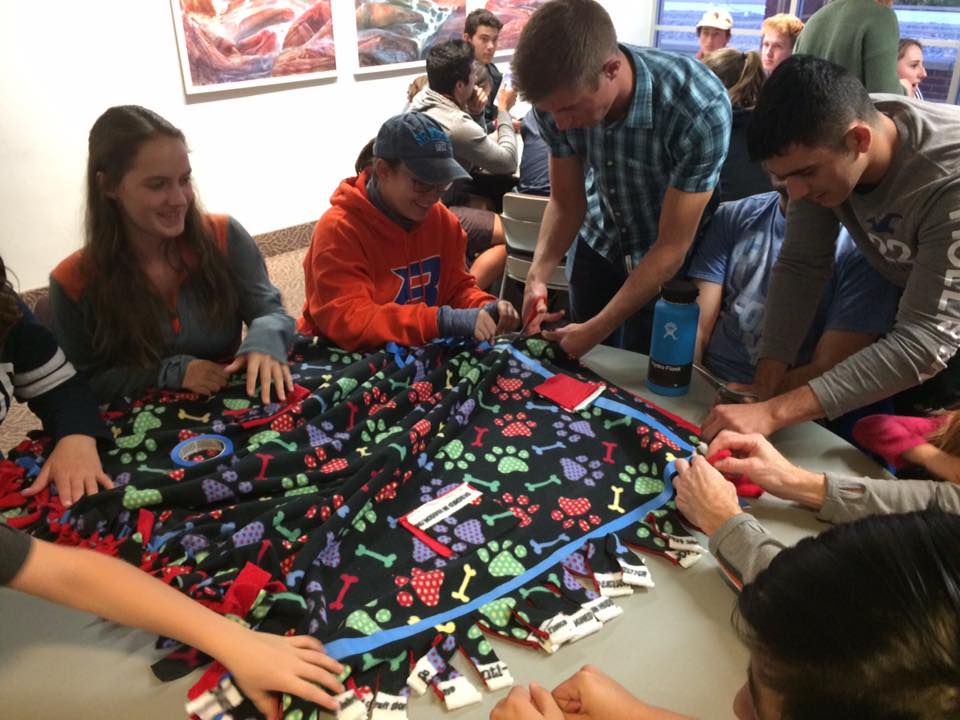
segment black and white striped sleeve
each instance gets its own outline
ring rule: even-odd
[[[21,317],[8,333],[0,353],[0,366],[12,369],[12,392],[18,400],[26,402],[43,423],[44,430],[57,440],[67,435],[79,434],[106,438],[110,437],[100,417],[95,398],[87,383],[78,375],[49,330],[39,323],[30,310],[21,302]]]

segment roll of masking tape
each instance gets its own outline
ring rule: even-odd
[[[206,434],[193,437],[181,442],[172,449],[171,458],[175,464],[181,467],[190,467],[195,465],[224,457],[233,453],[233,445],[231,440],[225,436],[212,434]],[[194,460],[199,455],[202,459]]]

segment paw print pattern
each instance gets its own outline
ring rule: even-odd
[[[497,446],[492,449],[491,453],[485,453],[484,458],[489,462],[497,464],[497,471],[501,474],[507,474],[517,472],[521,472],[525,473],[529,471],[529,466],[526,462],[530,456],[529,452],[524,449],[519,449],[513,446],[501,447]]]
[[[361,433],[361,439],[365,442],[372,442],[379,444],[394,434],[402,432],[403,428],[399,425],[387,426],[382,417],[379,421],[367,420],[365,424],[365,428]]]
[[[560,417],[553,425],[556,436],[561,439],[571,443],[576,443],[585,438],[595,438],[595,434],[589,422],[585,420],[575,420],[569,415],[564,413]]]
[[[646,426],[641,425],[637,429],[637,433],[641,438],[640,443],[640,447],[648,449],[652,452],[660,451],[665,445],[678,454],[682,451],[678,445],[659,431],[653,430]]]
[[[510,492],[502,494],[501,498],[503,503],[519,520],[519,527],[522,528],[532,524],[532,519],[530,516],[537,513],[540,509],[540,504],[530,504],[530,498],[526,495],[520,495],[515,498]]]
[[[349,440],[349,434],[342,432],[334,432],[335,427],[333,423],[329,421],[322,421],[318,426],[310,424],[306,426],[308,437],[311,447],[315,448],[330,445],[338,452],[342,450],[344,440]]]
[[[508,372],[510,375],[525,379],[530,377],[532,373],[526,365],[522,364],[514,358],[510,357],[507,362],[508,368]]]
[[[491,391],[499,400],[504,401],[510,400],[519,401],[531,396],[530,391],[523,387],[523,381],[518,378],[507,378],[499,374],[496,380],[491,387]]]
[[[594,420],[598,418],[602,415],[602,411],[599,407],[593,406],[579,413],[581,418],[588,420]]]
[[[526,353],[532,357],[537,358],[542,358],[555,359],[555,352],[548,342],[540,338],[527,338],[526,343]]]
[[[454,421],[461,425],[466,425],[477,406],[475,399],[470,398],[461,403],[454,405],[451,411],[451,414]]]
[[[509,540],[499,542],[494,540],[478,550],[477,554],[481,561],[486,564],[491,577],[515,577],[521,575],[525,569],[524,565],[518,560],[526,557],[527,551],[523,545],[515,544]]]
[[[634,492],[641,495],[657,494],[663,491],[664,487],[664,483],[657,475],[656,468],[656,464],[653,464],[652,469],[645,463],[641,463],[637,466],[629,465],[625,465],[623,469],[618,475],[618,479],[622,482],[628,484],[633,484]]]
[[[455,438],[443,446],[437,454],[437,459],[443,461],[443,468],[448,471],[455,469],[464,470],[468,469],[471,464],[476,461],[476,456],[466,450],[461,440]]]
[[[389,398],[380,388],[374,387],[369,393],[365,392],[363,395],[363,400],[364,404],[369,406],[369,416],[373,416],[386,409],[396,409],[396,403]]]
[[[368,501],[360,510],[350,524],[361,533],[365,531],[369,523],[371,525],[376,522],[377,516],[372,507],[372,502]]]
[[[595,486],[597,480],[603,479],[604,473],[601,460],[589,460],[586,455],[579,455],[574,458],[562,458],[560,462],[564,477],[570,481],[583,481],[585,485],[592,487]]]
[[[588,514],[592,507],[590,500],[586,497],[576,498],[559,497],[558,502],[558,508],[551,512],[551,518],[560,523],[564,529],[569,529],[576,524],[584,532],[588,532],[592,526],[598,526],[601,522],[600,517],[595,514]]]
[[[495,418],[494,422],[501,430],[502,435],[507,438],[520,437],[531,437],[533,429],[537,427],[537,422],[530,420],[525,412],[518,412],[515,417],[513,414],[506,414],[502,417]]]
[[[444,480],[439,478],[432,478],[429,485],[421,485],[420,490],[421,494],[420,499],[420,503],[425,503],[448,492],[461,484],[459,483],[450,483],[444,484]]]

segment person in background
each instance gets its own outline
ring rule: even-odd
[[[218,660],[229,670],[240,689],[269,720],[279,720],[281,713],[279,693],[293,694],[334,712],[338,703],[329,693],[343,693],[344,687],[336,678],[344,670],[339,662],[326,655],[322,644],[311,636],[286,637],[253,631],[240,623],[218,614],[133,566],[93,550],[64,547],[30,537],[0,522],[0,585],[70,607],[180,641]]]
[[[411,111],[414,98],[428,83],[428,79],[426,74],[423,74],[416,77],[412,80],[407,89],[406,96],[406,102],[404,106],[403,112],[407,112]]]
[[[919,100],[923,100],[923,96],[919,86],[922,81],[928,76],[924,64],[923,45],[918,41],[911,38],[901,38],[898,48],[897,72],[901,83],[906,90],[909,97]]]
[[[520,193],[543,196],[549,196],[550,192],[549,163],[549,148],[541,135],[535,112],[531,109],[524,115],[521,125],[522,148],[519,171],[519,179],[515,190]]]
[[[906,416],[883,414],[870,415],[859,420],[853,428],[853,437],[861,447],[879,456],[899,473],[904,471],[912,476],[921,468],[934,477],[960,484],[960,412],[937,412],[927,417]]]
[[[764,73],[768,75],[772,73],[778,65],[793,54],[796,41],[805,24],[797,16],[787,13],[780,13],[775,15],[765,18],[761,26],[761,56]]]
[[[719,8],[712,8],[705,12],[696,26],[696,31],[698,38],[699,50],[694,57],[699,60],[709,53],[727,46],[732,34],[733,20],[729,12]]]
[[[470,97],[477,92],[477,70],[471,45],[461,40],[452,40],[432,46],[426,60],[428,84],[413,100],[412,110],[427,114],[439,123],[451,138],[456,158],[467,172],[478,169],[497,174],[513,174],[517,168],[517,144],[510,111],[516,99],[516,93],[504,93],[498,109],[497,128],[489,134],[473,121],[466,110]]]
[[[787,194],[785,182],[773,181],[774,191],[722,204],[712,218],[687,272],[700,291],[697,301],[700,309],[695,358],[723,380],[752,384],[759,351],[770,277],[785,237]],[[900,292],[869,265],[846,231],[837,240],[832,274],[793,368],[783,376],[776,391],[781,394],[806,383],[885,334],[893,324]]]
[[[458,336],[490,341],[496,333],[517,329],[520,321],[513,306],[480,290],[465,269],[466,236],[456,216],[438,201],[451,182],[468,175],[453,157],[452,143],[439,124],[425,114],[414,112],[396,116],[383,123],[374,142],[372,165],[358,176],[343,180],[331,199],[331,206],[319,220],[304,261],[306,299],[298,327],[301,333],[321,336],[347,350],[378,348],[389,342],[419,346],[440,337]]]
[[[723,85],[710,70],[692,58],[662,51],[618,44],[613,22],[602,6],[592,0],[552,0],[535,11],[523,30],[512,63],[514,84],[534,107],[540,130],[550,149],[549,167],[551,188],[532,265],[526,279],[523,318],[533,317],[529,331],[536,333],[546,318],[546,280],[566,254],[573,324],[543,334],[573,356],[581,356],[602,341],[645,353],[649,348],[653,306],[662,285],[680,270],[719,177],[730,135],[730,102]]]
[[[85,494],[97,494],[99,487],[113,488],[112,481],[103,471],[98,452],[97,441],[112,441],[112,437],[101,419],[95,398],[87,383],[78,375],[48,329],[42,325],[15,292],[7,277],[5,265],[0,257],[0,424],[4,420],[15,399],[26,403],[42,422],[43,430],[53,439],[50,449],[35,480],[22,494],[28,498],[37,495],[52,482],[63,506],[68,507]]]
[[[704,436],[711,439],[722,429],[768,434],[795,423],[826,416],[831,419],[893,395],[897,414],[926,414],[960,400],[960,309],[955,280],[960,260],[955,249],[960,232],[960,139],[954,131],[960,121],[960,108],[938,103],[918,103],[902,97],[871,97],[856,78],[833,62],[797,54],[781,64],[764,85],[747,134],[751,157],[762,161],[773,176],[785,182],[790,199],[785,240],[771,280],[755,380],[761,401],[747,405],[716,405],[703,423]],[[831,275],[838,229],[842,223],[868,261],[892,283],[903,289],[894,326],[885,337],[848,357],[828,372],[783,395],[774,392],[791,365],[814,316],[821,293]]]
[[[860,80],[869,93],[905,94],[897,74],[897,48],[900,35],[898,19],[892,8],[892,0],[833,0],[824,5],[809,18],[798,38],[793,52],[828,60],[843,67]]]
[[[465,22],[463,39],[472,45],[476,60],[485,67],[490,77],[490,88],[484,95],[478,94],[471,99],[468,109],[472,117],[489,133],[496,129],[499,113],[500,100],[498,96],[502,80],[502,74],[493,62],[498,42],[500,30],[503,26],[502,22],[488,10],[480,8],[468,13]]]
[[[960,496],[955,485],[921,483],[923,488],[939,492],[895,491],[907,482],[831,479],[790,466],[762,437],[727,437],[722,444],[748,454],[744,459],[727,459],[729,464],[751,468],[750,477],[774,493],[820,509],[820,517],[846,523],[785,549],[750,515],[741,511],[734,486],[702,457],[677,461],[677,504],[687,518],[710,536],[710,549],[733,584],[740,588],[732,623],[750,653],[745,682],[733,700],[734,715],[741,720],[829,720],[845,718],[864,720],[949,720],[960,715],[960,595]],[[549,692],[538,684],[516,687],[491,711],[490,720],[687,720],[687,716],[648,705],[596,667],[590,664]],[[902,514],[865,516],[900,509]],[[880,506],[881,497],[894,501]]]
[[[233,217],[204,214],[196,198],[184,134],[154,112],[138,106],[116,106],[101,114],[90,131],[86,187],[86,237],[84,247],[61,262],[50,276],[51,325],[61,347],[80,372],[88,375],[98,402],[113,402],[157,387],[211,395],[225,386],[232,374],[245,370],[247,393],[252,396],[259,381],[261,401],[268,403],[273,390],[281,401],[293,385],[286,361],[295,323],[284,311],[279,291],[270,282],[262,255],[249,234]],[[241,340],[242,325],[247,324],[247,336]]]
[[[702,61],[721,81],[727,89],[730,98],[733,114],[729,149],[721,171],[719,190],[721,202],[728,202],[771,190],[770,182],[760,163],[751,161],[747,150],[746,133],[748,122],[765,78],[760,57],[755,51],[742,52],[733,48],[724,48],[707,54]]]

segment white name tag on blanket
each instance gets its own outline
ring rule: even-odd
[[[483,495],[480,491],[472,487],[467,483],[463,483],[459,486],[441,496],[422,505],[409,513],[406,518],[410,524],[422,530],[428,529],[471,503]]]

